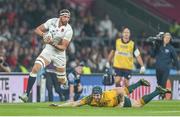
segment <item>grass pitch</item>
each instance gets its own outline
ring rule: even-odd
[[[131,108],[107,107],[92,107],[88,106],[76,107],[65,107],[61,108],[49,107],[49,104],[52,104],[50,103],[26,103],[0,104],[0,116],[23,116],[21,115],[28,116],[41,116],[39,115],[46,116],[79,116],[122,116],[134,116],[145,115],[143,116],[150,115],[154,115],[161,116],[159,115],[172,116],[180,116],[180,101],[153,101],[141,108]]]

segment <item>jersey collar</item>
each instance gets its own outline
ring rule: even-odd
[[[126,44],[130,42],[130,38],[129,41],[126,42],[121,38],[122,43]]]

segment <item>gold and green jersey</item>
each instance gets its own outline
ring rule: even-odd
[[[80,100],[81,105],[83,105],[87,104],[91,106],[102,107],[113,107],[118,105],[119,104],[118,97],[118,96],[115,90],[109,90],[107,91],[106,91],[102,93],[102,97],[99,102],[97,102],[93,99],[92,95],[86,97]]]

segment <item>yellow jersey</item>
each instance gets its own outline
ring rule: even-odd
[[[102,93],[102,97],[99,102],[97,102],[93,99],[92,95],[86,97],[80,100],[81,105],[83,105],[87,104],[91,106],[102,107],[112,107],[116,106],[120,103],[118,98],[119,98],[115,90],[109,90],[107,91],[106,91]]]
[[[132,70],[134,66],[134,52],[136,48],[135,45],[135,43],[131,40],[128,42],[127,43],[123,42],[123,40],[119,38],[119,39],[116,40],[114,48],[115,54],[114,53],[113,63],[113,67],[121,69]]]

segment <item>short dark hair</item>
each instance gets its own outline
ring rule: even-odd
[[[130,28],[126,26],[123,26],[121,29],[122,32],[126,29],[130,30]]]

